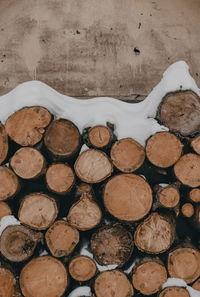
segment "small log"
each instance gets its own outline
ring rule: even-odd
[[[156,293],[161,290],[162,286],[167,280],[167,271],[162,261],[158,258],[151,258],[147,257],[142,259],[137,260],[133,269],[132,276],[132,283],[134,287],[135,288],[141,293],[144,295],[151,295]]]
[[[180,200],[180,193],[178,187],[175,185],[172,184],[165,187],[163,187],[159,186],[157,191],[156,192],[156,201],[155,201],[153,210],[158,209],[156,208],[162,207],[168,209],[170,209],[177,208],[179,204]]]
[[[0,122],[0,164],[2,164],[5,160],[8,154],[8,136],[5,129],[4,125]]]
[[[123,172],[127,173],[136,171],[137,169],[141,167],[145,159],[145,153],[144,149],[138,142],[131,138],[124,138],[114,143],[111,149],[111,159],[116,168]]]
[[[168,270],[170,277],[179,278],[183,279],[187,284],[189,284],[195,281],[200,275],[200,252],[196,249],[193,247],[184,247],[184,244],[183,247],[178,247],[172,250],[168,255],[168,263],[167,261]]]
[[[26,107],[21,109],[17,111],[8,118],[5,125],[6,131],[10,138],[17,143],[22,146],[33,146],[39,142],[42,138],[46,127],[50,124],[52,117],[50,113],[46,108],[38,106],[34,106],[32,107]]]
[[[158,132],[152,136],[147,140],[146,147],[146,154],[149,161],[154,165],[158,167],[165,168],[167,168],[175,164],[177,160],[181,157],[182,153],[183,146],[180,140],[173,134],[169,132]]]
[[[183,217],[190,218],[194,215],[195,209],[194,211],[194,206],[190,203],[187,203],[183,204],[181,208],[181,212],[183,216]]]
[[[80,154],[75,163],[74,168],[77,175],[81,180],[87,183],[97,183],[101,182],[111,175],[113,170],[113,168],[112,164],[109,159],[105,153],[99,150],[92,149],[88,149]]]
[[[0,201],[0,220],[5,216],[11,215],[12,213],[12,211],[10,207],[6,202]]]
[[[18,217],[21,222],[25,225],[33,229],[40,230],[44,230],[48,228],[55,220],[58,214],[58,210],[57,205],[54,199],[51,197],[45,194],[37,193],[31,193],[33,194],[26,195],[21,201],[18,213]]]
[[[98,297],[114,297],[112,296],[119,297],[132,297],[134,294],[134,290],[131,283],[130,282],[127,277],[124,273],[118,270],[113,270],[109,271],[105,271],[99,274],[95,280],[94,285],[95,296]]]
[[[172,217],[165,215],[160,215],[157,213],[152,213],[152,214],[148,216],[145,220],[138,225],[134,234],[134,242],[138,249],[149,254],[158,254],[162,253],[166,251],[170,248],[174,241],[175,237],[175,223]]]
[[[195,203],[199,203],[200,201],[200,190],[199,188],[195,188],[191,190],[190,189],[189,196],[189,200]]]
[[[45,158],[43,156],[37,149],[30,147],[24,147],[18,150],[17,150],[13,156],[10,161],[10,166],[13,170],[20,178],[25,179],[35,179],[41,176],[45,172],[46,164]]]
[[[57,194],[65,195],[72,187],[73,186],[75,181],[75,177],[74,173],[72,169],[68,164],[60,163],[56,163],[51,165],[50,165],[46,172],[46,183],[49,190]]]
[[[45,134],[44,138],[44,142],[47,149],[53,157],[53,159],[58,160],[68,160],[72,157],[78,152],[80,145],[80,134],[78,129],[71,121],[63,119],[59,119],[52,122],[48,128]]]
[[[50,256],[45,256],[39,257],[33,259],[24,266],[21,272],[20,277],[20,285],[22,292],[25,297],[31,297],[35,296],[40,297],[61,297],[64,293],[68,287],[69,279],[68,274],[64,265],[58,260]]]
[[[10,261],[15,262],[21,262],[26,260],[31,257],[34,252],[35,249],[38,242],[42,237],[42,233],[37,233],[23,226],[19,225],[12,225],[14,226],[9,226],[4,229],[0,238],[0,249],[1,253],[4,257]]]
[[[198,291],[200,291],[200,278],[198,278],[194,283],[192,286],[192,288]]]
[[[129,174],[120,174],[115,176],[108,181],[105,186],[103,196],[104,203],[105,207],[109,213],[119,220],[130,221],[130,222],[139,220],[148,214],[151,208],[153,199],[152,196],[152,191],[150,186],[145,179],[140,176],[131,173]]]
[[[102,227],[95,231],[92,235],[90,242],[91,248],[94,256],[97,262],[101,265],[116,265],[119,267],[121,267],[128,261],[132,254],[134,246],[133,238],[132,234],[128,231],[121,225],[119,223],[115,224],[110,224]]]
[[[184,288],[182,287],[170,286],[172,287],[168,287],[162,290],[158,295],[158,297],[190,297],[190,296],[189,292]]]
[[[171,130],[171,131],[176,132],[184,136],[189,136],[199,131],[200,121],[200,100],[197,94],[190,90],[185,91],[180,91],[167,94],[162,100],[158,108],[157,115],[157,119],[163,124]]]
[[[80,255],[73,258],[72,259],[69,264],[69,272],[72,278],[76,280],[76,281],[83,282],[87,281],[93,278],[96,273],[96,265],[94,261],[90,258],[86,256],[85,256]]]
[[[20,188],[20,186],[18,178],[12,170],[4,166],[0,166],[0,190],[1,188],[0,195],[0,200],[6,200],[12,198],[19,192]]]
[[[109,146],[110,143],[112,139],[112,134],[111,130],[107,127],[99,125],[100,126],[95,126],[89,129],[88,134],[88,138],[89,144],[93,147],[97,149],[102,149],[108,146]]]
[[[200,156],[192,153],[188,153],[188,154],[183,155],[177,162],[174,166],[174,171],[175,175],[180,182],[185,185],[194,188],[200,186]]]
[[[17,295],[15,295],[16,289],[16,280],[15,276],[10,269],[5,268],[7,267],[1,266],[0,269],[0,296],[3,297],[13,297]]]
[[[195,153],[200,154],[200,135],[197,135],[196,137],[191,140],[190,145],[192,149],[193,149]]]
[[[45,235],[45,237],[46,243],[51,253],[54,257],[61,257],[70,255],[72,253],[79,241],[79,232],[65,221],[61,220],[58,220],[48,229]]]

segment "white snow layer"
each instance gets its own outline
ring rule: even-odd
[[[72,291],[68,296],[69,297],[76,297],[85,296],[89,297],[92,296],[91,288],[87,286],[81,286],[77,288]]]
[[[175,278],[168,278],[167,282],[163,285],[163,289],[167,287],[174,286],[183,287],[187,289],[191,297],[200,297],[200,292],[187,285],[185,281],[183,279]]]
[[[182,60],[171,65],[164,73],[161,82],[156,86],[145,100],[136,104],[127,103],[116,99],[103,97],[86,100],[75,99],[61,94],[56,91],[47,85],[39,81],[33,81],[22,83],[6,95],[0,96],[0,120],[4,123],[11,114],[25,106],[33,106],[38,105],[43,106],[50,110],[57,118],[65,118],[74,122],[78,127],[80,131],[89,126],[98,125],[106,125],[107,121],[114,123],[116,127],[116,133],[119,139],[126,137],[132,137],[144,146],[145,140],[151,135],[159,131],[167,130],[167,128],[158,124],[155,119],[157,108],[163,97],[166,93],[173,91],[190,89],[200,95],[200,91],[197,86],[194,80],[190,75],[188,65]]]
[[[9,216],[4,216],[0,221],[0,236],[4,230],[4,228],[5,230],[7,226],[14,225],[20,225],[21,223],[12,215],[7,215]]]

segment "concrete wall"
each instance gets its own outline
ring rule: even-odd
[[[160,81],[163,72],[173,61],[184,60],[189,64],[192,74],[200,86],[200,0],[61,0],[0,0],[0,95],[4,94],[22,82],[35,79],[43,81],[62,93],[78,97],[109,96],[130,99],[140,95],[141,99],[148,94],[155,85]]]

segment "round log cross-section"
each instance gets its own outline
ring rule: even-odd
[[[188,291],[184,288],[180,287],[173,286],[169,287],[168,287],[162,290],[158,295],[158,297],[190,297],[190,295]]]
[[[18,178],[12,170],[4,166],[0,166],[0,190],[1,188],[0,195],[0,200],[6,200],[15,196],[18,192],[20,188],[20,186]]]
[[[12,214],[12,211],[10,207],[6,202],[0,201],[0,220],[5,216],[7,216]]]
[[[8,137],[4,126],[0,121],[0,164],[2,164],[5,160],[7,156],[8,152]]]
[[[100,126],[100,125],[91,128],[88,133],[88,139],[92,147],[93,146],[95,148],[100,149],[104,148],[109,145],[109,144],[111,140],[111,134],[110,130],[106,127],[104,126]]]
[[[90,258],[86,256],[84,256],[80,255],[75,257],[70,261],[69,266],[69,272],[73,279],[78,280],[76,281],[84,282],[89,280],[93,278],[96,272],[96,265],[94,261]]]
[[[14,297],[15,295],[15,290],[16,280],[14,275],[9,269],[2,267],[0,267],[0,296],[3,297]]]

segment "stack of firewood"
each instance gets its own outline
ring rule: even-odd
[[[113,125],[89,127],[80,133],[75,124],[66,119],[53,120],[53,115],[45,108],[40,106],[26,107],[17,111],[8,118],[5,125],[0,125],[0,219],[6,220],[5,216],[13,215],[20,223],[8,226],[2,230],[0,238],[0,297],[55,297],[68,296],[73,289],[81,285],[90,286],[95,297],[127,297],[136,296],[187,297],[190,293],[183,287],[175,287],[162,288],[168,277],[180,278],[200,291],[200,253],[199,248],[200,212],[200,137],[197,132],[200,126],[195,126],[193,121],[188,121],[186,130],[179,122],[185,114],[183,108],[186,96],[188,106],[199,99],[192,93],[179,92],[165,97],[159,108],[157,116],[159,121],[170,127],[170,131],[156,133],[147,140],[145,149],[133,138],[117,139]],[[92,258],[81,254],[82,243],[88,241]],[[103,266],[105,271],[99,271],[96,264]],[[130,273],[126,273],[128,268],[134,262]],[[80,152],[83,144],[89,148]],[[183,116],[179,115],[178,105],[181,109]],[[45,250],[49,251],[47,255],[43,256]]]

